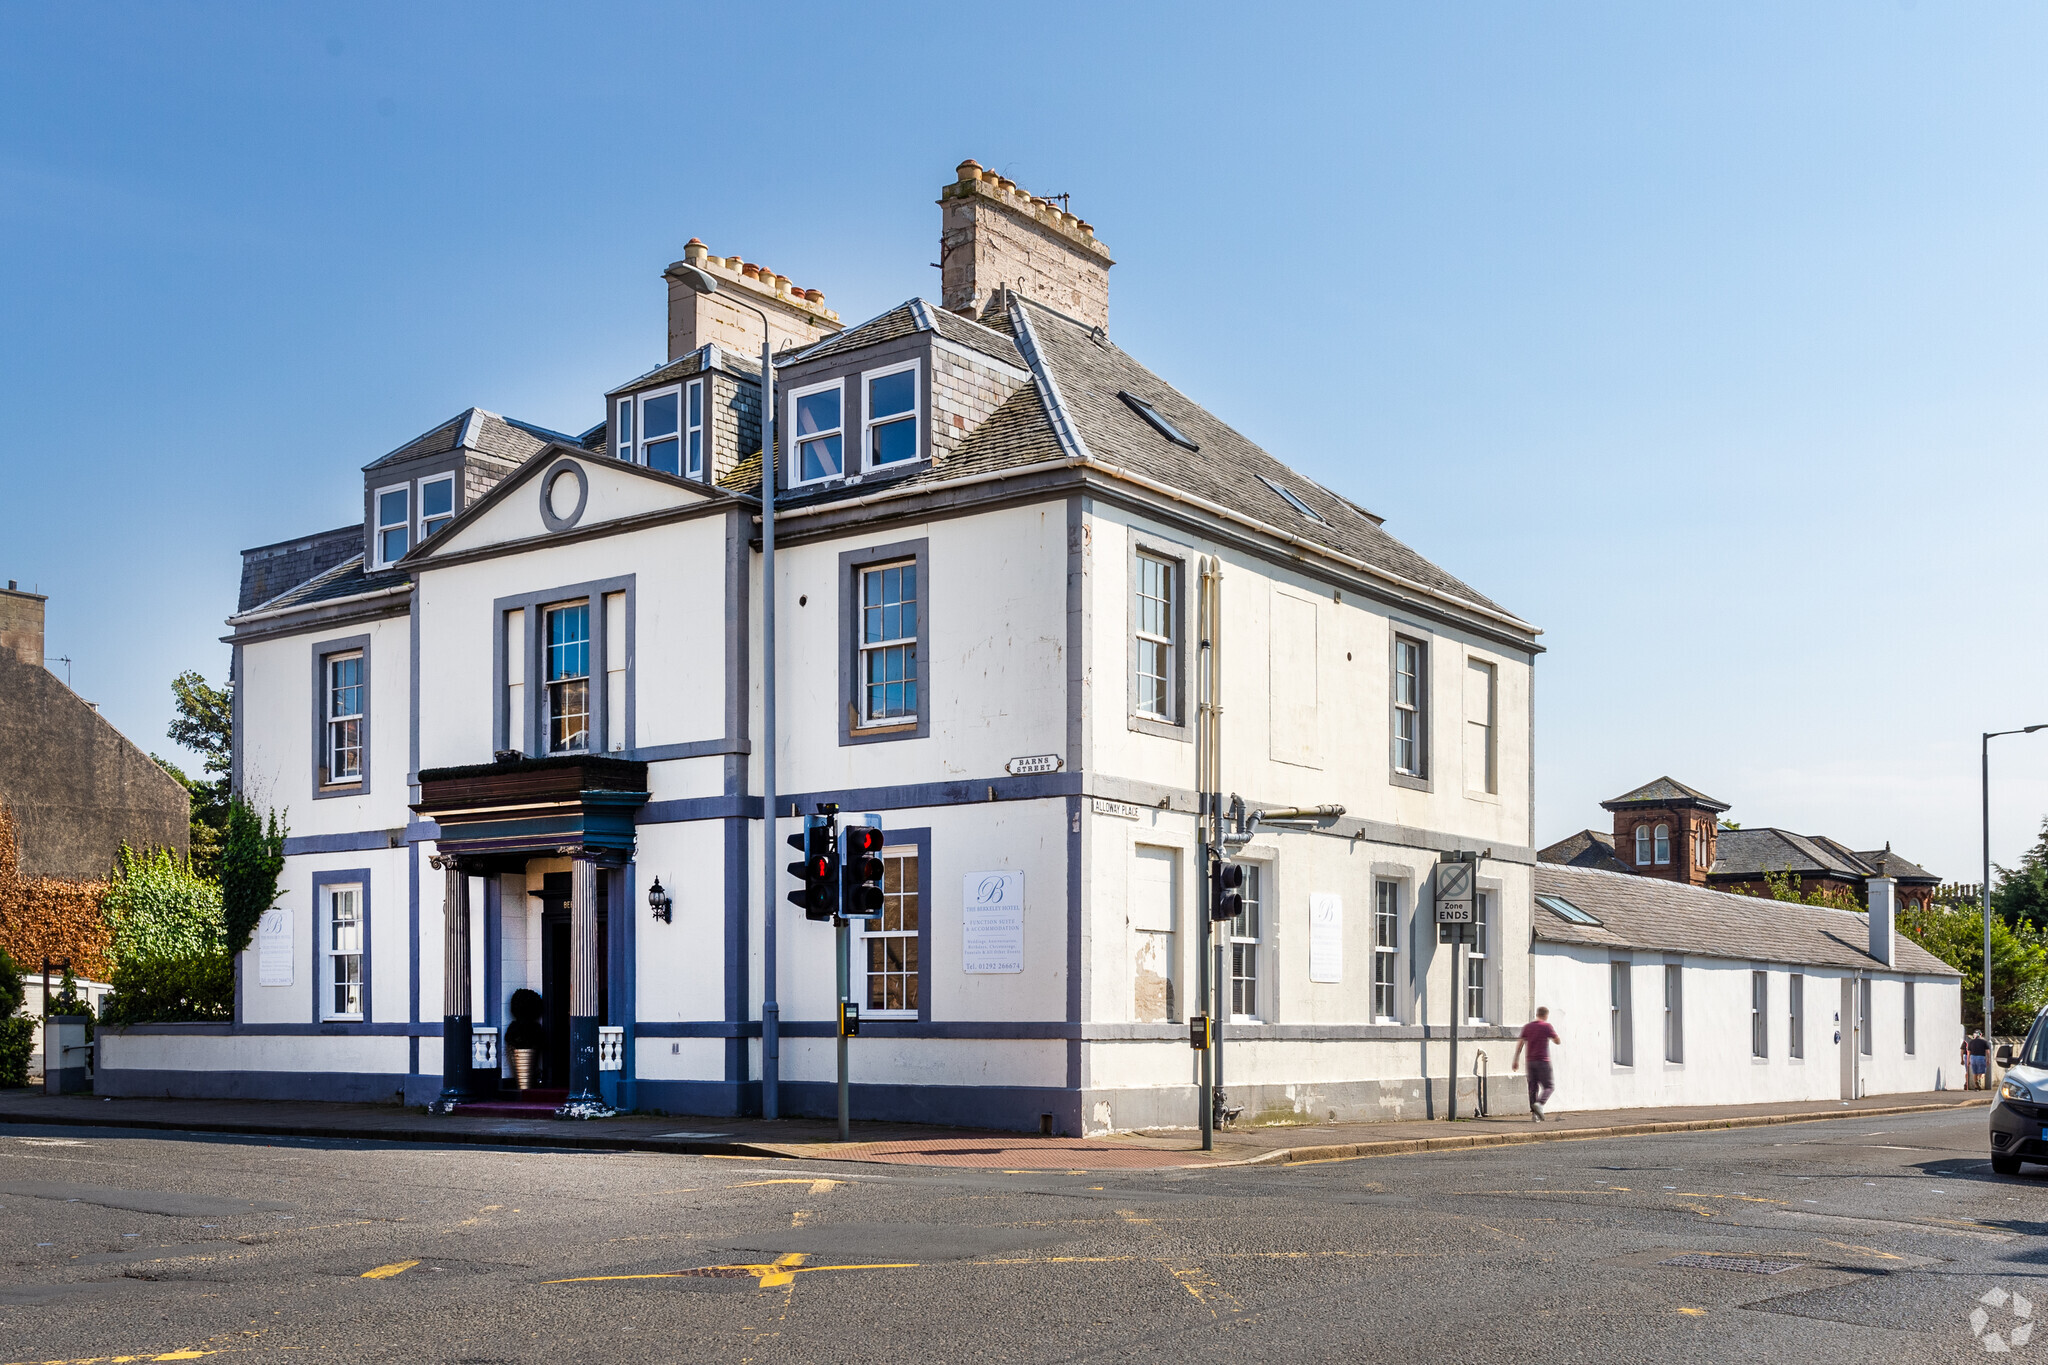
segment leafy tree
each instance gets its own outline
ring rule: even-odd
[[[1990,1036],[2024,1034],[2038,1009],[2048,1002],[2048,934],[2025,923],[2015,927],[1994,916],[1992,923],[1992,977],[1995,1028],[1985,1029]],[[1899,912],[1898,928],[1927,951],[1962,972],[1962,1008],[1965,1030],[1983,1027],[1983,982],[1984,926],[1979,908],[1937,903],[1926,908],[1908,907]]]
[[[1785,902],[1804,904],[1864,913],[1867,909],[1854,895],[1845,892],[1822,889],[1808,892],[1803,889],[1803,878],[1794,873],[1765,871],[1763,875],[1769,899]],[[1737,894],[1756,894],[1752,888],[1733,887]]]
[[[226,1020],[232,1017],[234,990],[233,961],[224,951],[184,958],[127,960],[116,967],[112,983],[114,989],[103,1002],[99,1020],[108,1024]]]
[[[2028,924],[2037,929],[2048,928],[2048,819],[2044,819],[2039,839],[2023,856],[2018,867],[2013,869],[1997,867],[1991,898],[1994,910],[2009,925]]]
[[[268,814],[267,821],[238,796],[230,802],[221,858],[220,888],[225,924],[225,950],[230,956],[242,952],[247,946],[264,912],[276,901],[278,880],[284,861],[285,824],[274,810]]]
[[[168,738],[202,755],[205,778],[194,778],[160,756],[155,760],[185,786],[191,799],[191,852],[201,876],[217,877],[219,852],[226,828],[233,753],[233,684],[215,689],[197,671],[187,670],[172,681],[176,717],[167,729]]]
[[[20,971],[11,957],[4,948],[0,948],[0,1020],[12,1015],[21,1007],[25,996],[25,992]]]
[[[219,885],[197,874],[193,860],[179,861],[168,849],[139,854],[124,845],[117,862],[114,880],[102,904],[114,936],[112,955],[116,962],[143,959],[182,958],[221,951],[226,931]]]

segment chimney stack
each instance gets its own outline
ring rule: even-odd
[[[44,667],[45,604],[47,596],[19,590],[17,580],[8,580],[6,591],[0,593],[0,649],[14,653],[22,662],[35,667]]]
[[[838,313],[824,307],[822,291],[794,286],[787,277],[736,256],[713,256],[702,241],[693,237],[685,248],[684,261],[672,264],[664,275],[669,291],[668,357],[672,362],[710,342],[752,363],[759,355],[761,343],[760,319],[750,310],[733,302],[741,297],[767,315],[776,353],[811,344],[842,329]],[[705,295],[680,280],[675,273],[682,264],[702,269],[719,283],[719,294]]]
[[[1050,199],[1036,197],[970,159],[959,165],[955,182],[941,189],[942,235],[941,245],[942,307],[977,319],[997,291],[1006,287],[1088,325],[1108,328],[1107,272],[1114,263],[1106,247],[1096,241],[1092,227]]]
[[[1896,884],[1892,877],[1872,877],[1867,882],[1869,949],[1871,956],[1887,966],[1893,966],[1895,953]]]

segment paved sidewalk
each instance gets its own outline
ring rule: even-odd
[[[1487,1146],[1714,1129],[1984,1106],[1989,1096],[1956,1092],[1869,1097],[1861,1101],[1619,1110],[1560,1114],[1543,1123],[1516,1118],[1259,1127],[1220,1131],[1212,1153],[1202,1153],[1196,1133],[1180,1130],[1116,1135],[1110,1138],[1057,1138],[902,1124],[857,1122],[854,1142],[838,1143],[836,1124],[828,1121],[629,1116],[590,1122],[430,1114],[392,1106],[225,1100],[104,1099],[0,1090],[0,1124],[59,1124],[323,1139],[359,1139],[456,1144],[670,1152],[749,1160],[789,1158],[1025,1171],[1131,1169],[1301,1163]]]

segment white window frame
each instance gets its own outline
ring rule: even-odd
[[[921,863],[921,848],[917,843],[885,844],[881,855],[886,867],[891,860],[917,865],[918,881],[916,889],[897,892],[918,918],[918,923],[909,929],[869,928],[887,924],[887,896],[885,892],[885,915],[861,922],[857,932],[860,942],[857,961],[862,983],[860,999],[863,1017],[869,1018],[914,1020],[920,1017],[919,1003],[896,1009],[871,1005],[871,992],[878,975],[871,970],[869,943],[893,939],[907,940],[912,952],[905,957],[906,969],[902,974],[907,981],[906,998],[911,990],[917,990],[923,963],[921,959],[914,963],[909,960],[920,955],[923,881],[928,871]],[[885,870],[884,887],[889,883]]]
[[[684,386],[682,413],[683,443],[683,477],[703,480],[708,463],[708,393],[704,379],[694,379]],[[693,404],[695,419],[692,423]]]
[[[1682,1065],[1684,1058],[1683,964],[1665,963],[1664,968],[1664,1057],[1667,1064]]]
[[[1660,823],[1655,826],[1653,834],[1655,866],[1670,866],[1672,861],[1672,847],[1669,824]]]
[[[455,494],[456,475],[451,473],[430,476],[417,481],[414,493],[416,528],[416,545],[423,542],[453,521],[460,511]],[[445,483],[449,486],[449,512],[431,517],[441,525],[430,532],[428,525],[429,518],[425,510],[425,492],[429,485]]]
[[[1619,1067],[1633,1067],[1632,963],[1613,959],[1610,963],[1610,1022],[1612,1063]]]
[[[365,887],[359,882],[322,884],[321,889],[319,939],[321,946],[320,998],[322,1020],[362,1021],[367,1001],[364,977]],[[335,942],[337,893],[349,893],[353,898],[355,946],[351,952],[338,950]],[[353,959],[357,1008],[352,1013],[335,1008],[337,977],[344,959]]]
[[[1428,644],[1418,637],[1396,634],[1390,679],[1393,720],[1393,767],[1397,775],[1425,780],[1428,776],[1429,678]],[[1402,701],[1402,678],[1413,678],[1412,701]],[[1404,649],[1413,652],[1414,669],[1404,674],[1402,663]],[[1404,738],[1401,727],[1403,715],[1408,716],[1409,734]],[[1409,748],[1405,763],[1403,757],[1403,743]]]
[[[600,752],[592,746],[592,731],[595,714],[592,671],[593,629],[591,614],[602,609],[589,598],[563,600],[543,606],[538,614],[539,628],[541,707],[539,742],[543,752],[550,755]],[[584,748],[556,748],[554,744],[555,688],[559,684],[577,681],[577,674],[558,678],[550,677],[550,658],[553,646],[550,620],[555,613],[579,607],[584,608],[586,622],[584,643],[585,669],[580,677],[585,686]]]
[[[889,729],[917,724],[925,701],[923,693],[924,679],[916,666],[923,660],[922,627],[926,618],[925,577],[918,557],[861,565],[855,572],[855,646],[856,730]],[[916,593],[910,600],[915,604],[918,632],[907,636],[897,636],[870,641],[865,634],[867,624],[865,586],[871,576],[905,568],[917,576]],[[871,710],[868,656],[899,648],[907,649],[912,668],[905,678],[917,701],[902,713],[876,717]]]
[[[1402,882],[1391,879],[1376,879],[1374,887],[1373,918],[1373,962],[1371,980],[1371,1005],[1373,1022],[1383,1024],[1400,1023],[1400,979],[1399,966]]]
[[[922,365],[915,359],[863,372],[860,377],[862,396],[861,470],[868,473],[904,468],[916,464],[922,457],[923,384],[919,374]],[[877,420],[872,416],[871,387],[873,381],[906,371],[912,374],[912,406],[908,413],[899,413]],[[872,435],[878,427],[910,422],[916,438],[911,458],[882,464],[872,460]]]
[[[780,430],[787,445],[788,477],[785,487],[793,488],[819,484],[846,477],[846,400],[844,378],[840,377],[796,389],[787,396],[787,420]],[[798,406],[802,399],[829,390],[839,393],[839,426],[808,437],[799,436],[796,424]],[[803,445],[813,441],[827,439],[835,434],[840,440],[839,470],[808,479],[801,477]]]
[[[412,482],[408,481],[375,489],[372,496],[373,560],[377,568],[387,568],[396,563],[412,548],[415,529],[413,510],[418,503]],[[406,508],[402,520],[386,523],[383,519],[383,498],[387,493],[403,493],[406,499]],[[385,558],[385,532],[396,529],[404,531],[408,544],[397,558]]]
[[[1263,863],[1246,860],[1239,864],[1245,872],[1243,895],[1245,909],[1227,923],[1225,938],[1229,950],[1230,992],[1230,1019],[1235,1022],[1257,1022],[1262,1018],[1259,1001],[1263,914],[1268,896]],[[1240,1009],[1244,994],[1240,982],[1249,983],[1251,998],[1249,1010]],[[1249,971],[1240,970],[1248,961]]]
[[[1756,1059],[1768,1059],[1769,974],[1763,970],[1753,970],[1751,974],[1752,995],[1751,1026],[1752,1057]]]
[[[613,444],[614,458],[631,464],[635,458],[635,441],[638,425],[635,419],[636,399],[634,395],[626,395],[618,400],[614,423]]]
[[[1181,723],[1177,714],[1179,646],[1175,633],[1179,620],[1182,560],[1140,549],[1134,556],[1136,575],[1131,587],[1133,616],[1134,654],[1141,661],[1146,644],[1160,647],[1161,674],[1134,672],[1131,681],[1134,692],[1132,703],[1133,714],[1142,719],[1170,725]],[[1142,626],[1144,612],[1140,599],[1161,601],[1164,634],[1147,631]],[[1162,569],[1165,597],[1150,598],[1143,593],[1143,570],[1148,563]],[[1158,699],[1163,709],[1147,710],[1138,679],[1159,677]]]
[[[687,424],[687,398],[680,383],[649,390],[633,396],[634,410],[632,414],[633,438],[630,450],[630,462],[652,469],[646,453],[648,444],[671,440],[678,442],[678,472],[687,469],[687,442],[685,432]],[[647,439],[644,406],[650,400],[673,395],[677,400],[677,428],[674,433],[661,435],[652,442]]]
[[[1473,936],[1464,953],[1466,979],[1461,985],[1464,991],[1464,1015],[1466,1022],[1477,1024],[1491,1023],[1493,992],[1489,975],[1492,965],[1492,939],[1497,928],[1494,912],[1498,899],[1498,893],[1475,889],[1473,903]],[[1476,995],[1479,1009],[1472,1007]]]
[[[1788,1057],[1792,1059],[1804,1059],[1804,973],[1791,973],[1788,982]]]
[[[334,709],[336,688],[334,673],[336,664],[352,661],[362,665],[367,657],[363,649],[353,649],[322,656],[322,708],[324,715],[324,768],[326,786],[360,785],[363,780],[363,769],[367,689],[366,669],[358,668],[357,694],[357,709],[352,713],[337,714]],[[346,775],[339,774],[335,759],[338,749],[336,728],[351,722],[355,724],[356,767]]]
[[[1651,848],[1652,842],[1650,826],[1645,824],[1636,826],[1633,835],[1633,840],[1635,847],[1635,866],[1651,866]]]

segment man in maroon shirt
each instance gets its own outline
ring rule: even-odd
[[[1519,1069],[1525,1047],[1528,1055],[1528,1084],[1532,1120],[1541,1121],[1543,1117],[1543,1106],[1553,1094],[1554,1083],[1549,1051],[1553,1043],[1561,1044],[1561,1037],[1547,1021],[1548,1007],[1538,1007],[1537,1018],[1522,1027],[1510,1071]]]

